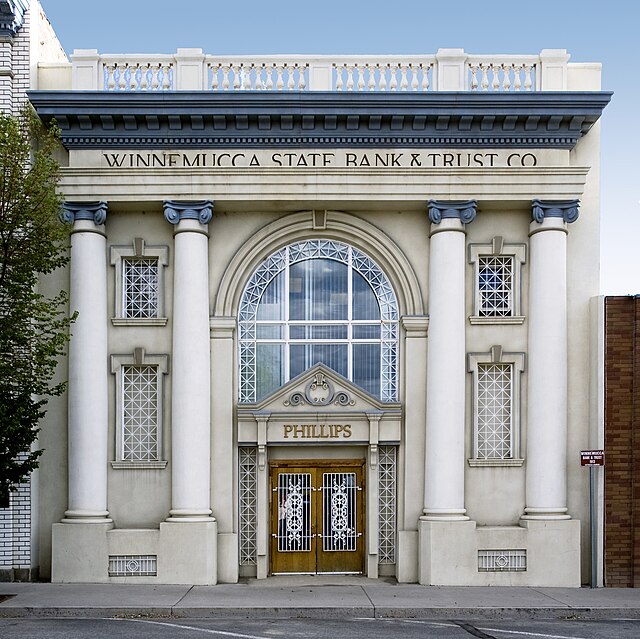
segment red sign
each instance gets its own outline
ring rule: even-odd
[[[605,450],[588,450],[586,451],[581,451],[581,466],[605,466]]]

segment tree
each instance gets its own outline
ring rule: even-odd
[[[39,291],[39,278],[68,263],[68,228],[59,221],[61,198],[56,189],[59,178],[59,166],[54,156],[58,143],[58,133],[54,128],[46,130],[30,109],[26,108],[18,117],[0,114],[0,506],[7,505],[9,493],[37,467],[42,450],[31,451],[49,397],[59,395],[64,391],[65,383],[52,383],[58,359],[63,353],[68,337],[70,320],[63,311],[68,298],[64,290],[49,299]]]

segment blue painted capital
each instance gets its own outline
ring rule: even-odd
[[[578,218],[579,214],[579,199],[563,201],[543,201],[535,198],[532,202],[532,216],[534,221],[541,223],[547,218],[554,217],[561,218],[567,223],[575,222]]]
[[[163,202],[165,218],[172,224],[177,225],[181,220],[188,219],[198,220],[201,224],[206,225],[212,219],[213,209],[213,201],[209,200],[193,201],[182,201],[166,200]]]
[[[438,225],[442,219],[459,219],[463,224],[467,224],[473,221],[476,215],[477,204],[477,200],[461,201],[443,201],[429,200],[427,204],[428,208],[428,215],[431,222]]]
[[[0,36],[8,36],[13,38],[23,25],[25,13],[28,9],[28,0],[0,0]]]
[[[62,222],[73,224],[77,220],[88,220],[92,221],[97,225],[101,225],[105,223],[107,215],[107,203],[103,201],[93,202],[71,202],[65,201],[59,215]]]

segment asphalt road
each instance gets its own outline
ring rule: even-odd
[[[98,619],[25,618],[21,619],[0,619],[0,638],[5,639],[81,639],[89,638],[128,639],[132,637],[143,639],[194,639],[201,637],[228,639],[421,639],[427,638],[458,639],[480,638],[487,639],[636,639],[640,636],[640,620],[623,620],[582,621],[578,619],[558,620],[481,621],[366,619],[333,620],[291,619],[261,621],[236,619],[229,620],[139,618],[127,619]]]

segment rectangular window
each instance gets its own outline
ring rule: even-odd
[[[122,435],[122,460],[136,462],[155,461],[159,460],[159,418],[158,367],[154,365],[133,366],[127,365],[122,370],[123,399],[122,403],[123,411],[122,422],[123,426]]]
[[[480,256],[478,266],[478,277],[479,315],[486,317],[507,317],[513,315],[513,258],[500,256]]]
[[[111,373],[115,375],[116,399],[116,441],[115,460],[111,462],[112,468],[165,468],[167,463],[162,457],[163,451],[162,441],[164,401],[163,396],[163,376],[168,373],[168,355],[156,354],[147,354],[142,347],[136,347],[131,354],[111,355]]]
[[[526,244],[511,244],[504,242],[502,237],[496,235],[489,244],[470,244],[468,248],[468,260],[473,266],[473,279],[474,283],[473,310],[469,318],[470,324],[522,324],[524,320],[521,307],[522,269],[526,256]]]
[[[468,372],[472,374],[473,414],[473,457],[468,460],[470,466],[520,466],[524,462],[520,456],[520,382],[525,360],[524,353],[505,353],[500,345],[493,345],[488,353],[468,353]]]
[[[153,318],[158,317],[158,292],[159,268],[157,259],[151,258],[147,259],[123,259],[123,309],[125,318]]]
[[[512,457],[512,408],[513,368],[511,364],[491,363],[487,364],[478,364],[477,383],[477,459],[507,459]]]

